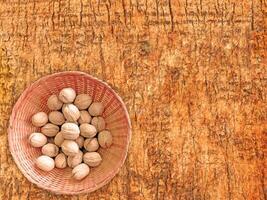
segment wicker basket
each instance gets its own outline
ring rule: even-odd
[[[131,127],[128,113],[124,104],[120,97],[105,83],[85,73],[79,72],[62,72],[43,77],[35,82],[25,90],[16,103],[11,114],[8,135],[9,147],[13,157],[18,167],[30,182],[35,183],[38,187],[60,194],[75,194],[91,192],[107,184],[118,172],[125,160],[127,153],[128,147],[131,137]],[[41,148],[34,148],[28,144],[28,136],[33,132],[41,130],[34,127],[31,123],[31,118],[33,114],[40,111],[49,112],[46,102],[49,96],[53,94],[58,94],[60,90],[65,87],[71,87],[76,90],[77,94],[82,93],[86,93],[91,95],[95,101],[99,101],[103,103],[105,107],[103,115],[106,121],[107,128],[112,132],[113,138],[113,145],[107,149],[100,149],[99,152],[103,159],[101,165],[95,168],[91,168],[90,174],[86,178],[81,181],[77,181],[71,178],[71,168],[61,169],[56,168],[49,172],[45,172],[38,169],[35,164],[36,158],[41,155]]]

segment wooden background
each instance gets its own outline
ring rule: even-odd
[[[267,14],[267,0],[196,0],[29,0],[0,0],[0,7],[0,162],[0,200],[17,199],[101,199],[122,200],[127,199],[140,200],[144,199],[237,200],[247,199],[262,200],[267,198],[266,175],[267,125],[267,36],[266,32]],[[133,135],[127,160],[119,173],[110,183],[94,193],[75,196],[58,196],[38,188],[26,180],[16,166],[8,149],[7,140],[8,119],[12,108],[19,96],[28,85],[42,76],[64,70],[81,70],[106,81],[123,97],[129,111],[133,128]]]

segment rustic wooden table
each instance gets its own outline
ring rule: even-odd
[[[187,199],[198,200],[203,199],[230,199],[267,199],[266,180],[267,121],[267,66],[266,35],[267,4],[265,0],[246,1],[226,0],[202,0],[198,1],[184,0],[49,0],[20,0],[6,1],[2,0],[0,4],[0,126],[0,199],[113,199]],[[118,175],[107,185],[93,193],[76,196],[58,196],[38,188],[26,180],[16,166],[8,149],[7,140],[8,121],[12,108],[19,96],[27,86],[37,79],[45,75],[64,70],[81,70],[106,81],[123,97],[129,111],[133,128],[133,135],[127,160]]]

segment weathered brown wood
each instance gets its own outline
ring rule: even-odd
[[[266,98],[267,92],[266,41],[266,1],[206,0],[195,1],[185,0],[63,0],[49,1],[45,0],[15,0],[0,2],[0,112],[0,199],[116,199],[237,199],[266,199],[266,183],[267,105]],[[25,179],[14,163],[7,146],[7,133],[8,119],[12,108],[18,97],[29,84],[44,75],[66,70],[80,70],[107,81],[122,96],[128,107],[133,127],[133,135],[127,160],[118,175],[106,186],[92,194],[76,196],[56,196],[38,188]]]

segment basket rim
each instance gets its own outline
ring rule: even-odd
[[[8,147],[14,161],[17,166],[22,173],[30,182],[35,184],[39,188],[44,189],[53,193],[63,195],[74,195],[93,192],[109,183],[118,173],[121,168],[125,162],[128,153],[129,145],[131,140],[132,134],[132,127],[128,111],[125,104],[122,99],[117,92],[115,92],[111,86],[106,82],[95,77],[85,72],[79,71],[61,71],[63,72],[58,72],[46,75],[39,78],[30,84],[20,95],[16,102],[13,106],[11,114],[9,119],[9,123],[7,131],[8,135]],[[15,111],[27,95],[29,90],[30,92],[36,84],[40,83],[44,80],[48,78],[61,76],[63,75],[72,75],[85,76],[103,84],[104,86],[108,87],[113,94],[118,100],[121,104],[127,120],[128,125],[127,140],[125,155],[120,162],[116,170],[113,170],[112,175],[107,178],[99,184],[93,187],[79,191],[61,191],[40,185],[37,181],[33,179],[21,165],[19,161],[16,156],[16,153],[12,150],[11,139],[12,129],[13,129],[12,125],[15,120]]]

